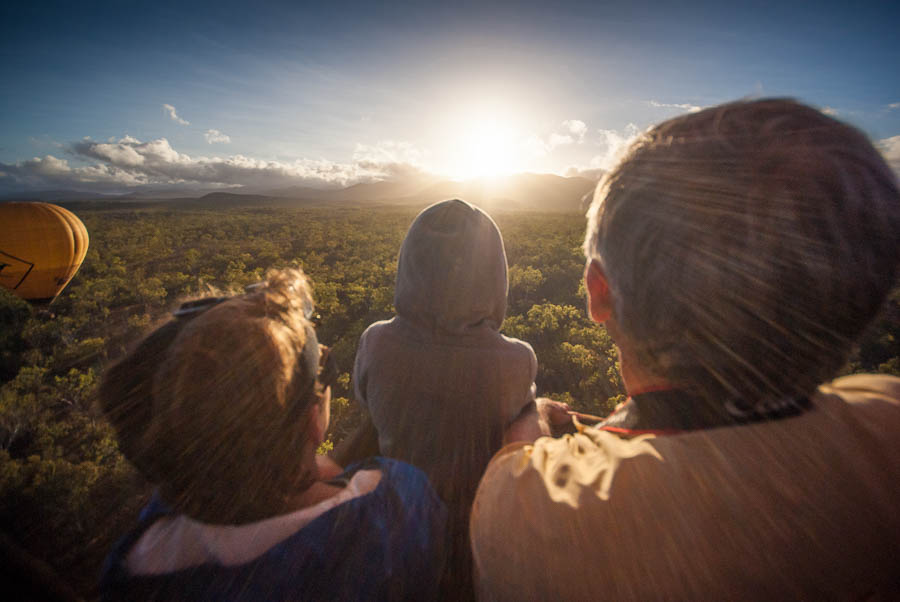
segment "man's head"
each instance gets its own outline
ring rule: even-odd
[[[900,262],[900,198],[896,176],[861,132],[794,101],[773,99],[726,104],[664,122],[643,136],[598,187],[590,212],[584,251],[591,262],[586,275],[594,319],[609,319],[645,368],[712,401],[734,396],[749,399],[803,395],[835,374],[895,283]]]

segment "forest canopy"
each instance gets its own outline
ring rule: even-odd
[[[4,290],[0,292],[0,524],[16,545],[51,564],[82,596],[93,597],[102,558],[116,536],[126,529],[151,490],[119,453],[114,434],[97,409],[97,387],[105,368],[152,327],[166,319],[180,300],[216,291],[240,291],[274,268],[301,267],[313,282],[319,341],[332,346],[341,372],[334,395],[332,425],[322,452],[339,442],[360,420],[352,399],[351,370],[359,336],[370,323],[392,316],[397,253],[416,209],[407,207],[351,208],[230,207],[214,209],[174,203],[138,208],[121,205],[71,205],[89,230],[92,242],[80,271],[48,311],[39,311]],[[623,397],[613,344],[605,330],[587,319],[582,281],[584,217],[578,214],[511,212],[493,215],[504,236],[509,263],[509,309],[501,331],[532,343],[538,358],[538,392],[593,414],[606,415]],[[900,295],[895,291],[881,319],[873,327],[844,371],[878,371],[900,375]]]

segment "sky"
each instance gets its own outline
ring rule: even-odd
[[[294,2],[138,2],[3,2],[0,23],[0,193],[65,189],[117,192],[179,188],[245,187],[261,190],[292,186],[339,187],[359,182],[430,174],[458,179],[521,172],[595,175],[610,165],[627,141],[650,125],[683,113],[739,98],[792,96],[863,129],[897,170],[900,165],[900,3],[764,2],[576,2],[332,3],[325,7]]]

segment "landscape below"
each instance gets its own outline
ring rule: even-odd
[[[332,425],[321,451],[326,452],[356,426],[360,416],[351,397],[350,371],[360,335],[371,322],[391,317],[398,248],[417,210],[433,198],[418,197],[398,204],[368,203],[351,198],[299,202],[268,196],[245,198],[216,195],[201,199],[62,202],[82,219],[90,233],[90,249],[79,273],[47,311],[38,311],[5,291],[0,291],[0,527],[17,547],[46,563],[81,596],[93,599],[102,558],[115,538],[130,526],[151,489],[120,455],[113,433],[98,411],[95,396],[105,366],[150,328],[166,318],[181,299],[212,291],[241,291],[245,285],[260,281],[269,269],[292,266],[303,268],[314,283],[320,341],[332,346],[341,372],[334,396]],[[552,203],[516,203],[489,207],[503,234],[509,262],[509,308],[502,332],[532,343],[539,361],[538,393],[567,402],[580,411],[604,415],[623,397],[614,348],[605,330],[588,321],[584,307],[582,239],[586,222],[577,200],[592,188],[590,183],[583,190],[573,184],[562,212]],[[895,291],[885,312],[856,351],[844,372],[877,371],[900,374],[900,291]],[[528,207],[531,211],[513,211],[502,207]]]

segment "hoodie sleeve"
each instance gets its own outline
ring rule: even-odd
[[[537,367],[538,367],[536,355],[530,344],[523,342],[521,343],[526,346],[529,353],[529,367],[530,383],[527,396],[522,407],[524,407],[535,402],[536,396],[536,379]]]
[[[521,367],[517,372],[515,380],[515,390],[520,392],[518,396],[508,400],[504,403],[503,414],[504,423],[507,424],[520,415],[525,408],[535,403],[536,396],[536,387],[535,380],[538,366],[535,352],[529,343],[515,338],[503,336],[507,345],[512,346],[515,351],[515,365]]]

